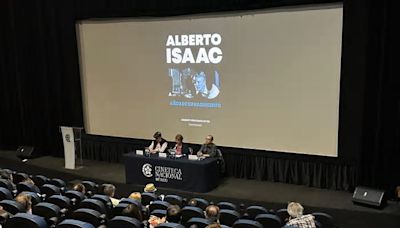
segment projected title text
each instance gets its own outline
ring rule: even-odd
[[[200,34],[178,35],[169,35],[167,39],[166,46],[166,63],[180,64],[191,63],[191,64],[198,63],[209,63],[216,64],[220,63],[223,57],[221,49],[217,46],[221,45],[222,39],[221,35],[217,33],[211,34]],[[199,47],[196,52],[190,47]]]

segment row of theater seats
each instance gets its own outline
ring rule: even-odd
[[[42,175],[30,176],[23,173],[18,173],[6,170],[13,173],[15,187],[9,180],[0,179],[0,204],[11,216],[4,222],[3,226],[12,228],[19,227],[88,227],[108,227],[112,228],[119,227],[143,227],[143,221],[122,215],[122,211],[130,204],[134,204],[139,208],[147,208],[149,214],[161,218],[166,216],[167,208],[171,205],[177,205],[182,208],[180,223],[164,223],[157,226],[161,228],[168,227],[196,227],[203,228],[212,223],[205,218],[205,208],[211,204],[204,198],[195,198],[191,200],[196,202],[195,206],[187,205],[186,200],[179,195],[167,195],[161,199],[154,193],[141,193],[141,202],[128,198],[124,198],[114,207],[109,197],[101,194],[100,186],[90,180],[81,182],[87,190],[86,194],[76,191],[67,189],[66,183],[60,178],[50,179]],[[219,220],[221,227],[246,228],[264,228],[268,227],[275,228],[282,227],[289,216],[285,208],[276,211],[268,210],[260,206],[249,206],[243,211],[236,205],[230,202],[220,202],[216,205],[220,208]],[[32,214],[25,213],[21,205],[14,200],[15,196],[22,192],[29,194],[32,200]],[[317,227],[328,228],[334,227],[332,217],[323,213],[313,213],[317,221]],[[22,182],[28,177],[34,181],[35,185]]]

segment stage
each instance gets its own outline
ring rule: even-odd
[[[351,203],[352,193],[343,191],[336,191],[282,183],[242,179],[225,177],[217,188],[207,193],[196,193],[159,188],[159,193],[169,194],[176,193],[188,198],[196,196],[203,197],[213,202],[224,200],[228,200],[236,203],[255,204],[262,205],[269,209],[277,209],[284,208],[289,201],[298,201],[304,205],[306,212],[326,212],[333,216],[338,227],[398,227],[400,224],[400,203],[389,201],[387,206],[381,210],[354,205]],[[32,159],[23,164],[15,155],[15,151],[0,151],[0,167],[28,173],[29,174],[42,174],[52,178],[59,177],[67,181],[72,182],[78,180],[92,180],[98,183],[112,183],[117,186],[117,197],[124,197],[133,191],[140,191],[144,186],[131,185],[125,184],[125,168],[123,164],[117,163],[112,163],[88,160],[84,160],[84,164],[83,168],[75,170],[68,170],[64,169],[64,158],[46,156]]]

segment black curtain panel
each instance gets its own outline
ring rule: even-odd
[[[75,22],[82,19],[93,18],[132,17],[142,16],[157,17],[210,12],[237,11],[306,4],[319,4],[340,1],[318,0],[240,0],[228,1],[206,0],[202,1],[190,0],[172,1],[146,0],[34,0],[30,1],[14,0],[2,0],[0,6],[0,149],[14,149],[20,145],[32,145],[47,155],[62,156],[62,142],[58,127],[62,125],[73,126],[83,126],[83,114]],[[289,154],[233,148],[224,148],[228,174],[236,177],[285,182],[327,188],[351,190],[355,186],[359,184],[391,190],[400,183],[400,176],[395,168],[399,152],[400,112],[400,88],[395,76],[398,70],[394,66],[395,55],[394,51],[396,14],[393,1],[351,0],[344,2],[340,98],[338,158],[328,158],[313,156]],[[148,141],[95,136],[85,136],[83,150],[85,157],[113,162],[121,162],[121,154],[143,147]]]

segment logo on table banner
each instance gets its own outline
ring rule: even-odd
[[[65,137],[66,142],[70,142],[71,137],[70,134],[66,134]]]
[[[147,163],[142,166],[142,171],[144,176],[149,178],[153,176],[152,171],[152,165]]]

